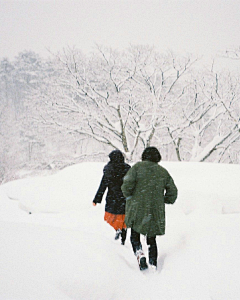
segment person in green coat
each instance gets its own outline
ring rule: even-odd
[[[142,154],[142,161],[135,164],[127,173],[124,178],[122,187],[121,187],[123,194],[126,198],[125,222],[128,228],[131,228],[131,236],[130,238],[133,250],[137,258],[139,265],[141,271],[148,268],[145,255],[144,255],[140,239],[140,234],[145,235],[147,239],[147,243],[149,252],[149,264],[153,269],[157,269],[157,259],[158,253],[156,241],[156,235],[165,235],[165,204],[173,204],[177,198],[178,191],[174,181],[167,170],[158,164],[161,160],[161,156],[157,148],[153,147],[147,147]]]

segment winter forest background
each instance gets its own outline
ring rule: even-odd
[[[176,54],[170,51],[160,52],[146,44],[141,46],[133,45],[123,50],[117,50],[97,45],[94,51],[84,54],[77,48],[67,48],[57,53],[50,53],[47,59],[31,51],[20,52],[14,59],[2,58],[0,64],[0,179],[2,183],[34,173],[53,172],[69,165],[84,161],[106,161],[106,153],[116,148],[124,152],[129,162],[138,160],[145,146],[154,145],[160,149],[163,159],[167,161],[186,161],[240,164],[240,70],[223,67],[214,59],[203,65],[201,57],[190,54]],[[233,48],[216,55],[230,62],[240,59],[240,48]]]

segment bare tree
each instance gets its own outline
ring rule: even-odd
[[[154,48],[146,46],[132,46],[122,52],[98,46],[92,54],[85,55],[77,49],[68,49],[52,56],[51,60],[43,60],[33,53],[21,53],[13,63],[6,60],[1,63],[0,118],[0,135],[8,157],[1,155],[1,165],[10,167],[10,160],[13,165],[40,165],[60,167],[87,159],[105,157],[107,152],[113,149],[121,149],[130,161],[137,160],[144,147],[154,145],[160,148],[164,159],[184,161],[209,161],[239,163],[239,118],[240,112],[239,101],[240,89],[239,72],[216,71],[213,63],[208,69],[197,66],[198,58],[191,55],[177,55],[169,51],[165,53],[156,52]],[[3,163],[3,157],[7,159],[9,163]],[[22,153],[16,157],[16,152]]]
[[[206,161],[211,155],[211,159],[219,162],[223,160],[226,150],[233,146],[240,139],[239,128],[239,106],[240,84],[239,78],[227,73],[222,72],[221,75],[212,71],[201,73],[197,76],[195,73],[191,80],[187,92],[183,98],[181,108],[183,113],[176,126],[167,126],[168,133],[173,143],[179,160]]]
[[[98,47],[94,55],[87,57],[83,56],[79,51],[70,49],[61,55],[57,55],[62,71],[57,84],[52,84],[51,98],[48,91],[45,98],[51,108],[49,115],[44,117],[45,123],[54,125],[73,133],[87,137],[109,147],[121,149],[127,156],[131,160],[145,147],[153,143],[157,128],[162,126],[166,117],[180,100],[183,91],[184,77],[188,72],[195,60],[189,57],[176,57],[171,53],[159,54],[152,48],[144,46],[134,46],[122,52]]]

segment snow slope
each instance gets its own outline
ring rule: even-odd
[[[240,169],[238,165],[195,163],[162,162],[173,177],[179,190],[179,196],[175,205],[166,207],[167,221],[166,235],[157,238],[159,252],[157,273],[144,273],[139,271],[136,259],[132,252],[128,234],[126,245],[122,246],[119,241],[114,240],[114,230],[103,220],[104,204],[93,207],[91,203],[101,179],[103,163],[83,163],[67,168],[52,176],[31,178],[10,182],[0,187],[0,299],[8,300],[75,299],[116,299],[207,300],[235,300],[240,299],[239,271],[240,267],[240,237],[239,233],[240,223]],[[141,237],[146,254],[147,250],[144,237]]]

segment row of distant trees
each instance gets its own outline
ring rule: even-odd
[[[160,53],[149,46],[132,46],[123,51],[119,51],[98,46],[94,52],[85,55],[78,49],[66,49],[60,53],[51,54],[50,59],[44,59],[34,52],[22,52],[12,61],[3,58],[0,63],[0,181],[10,180],[23,169],[37,170],[61,168],[67,165],[85,160],[105,160],[109,150],[118,149],[124,152],[128,161],[138,160],[143,149],[153,144],[159,148],[164,160],[233,163],[240,163],[240,72],[217,68],[212,61],[208,67],[201,65],[201,59],[192,55],[177,55],[171,52]],[[225,56],[229,59],[240,59],[240,48],[226,51]]]

